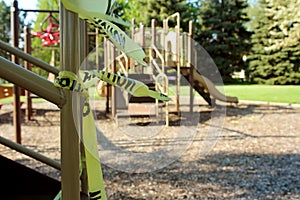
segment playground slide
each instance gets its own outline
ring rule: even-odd
[[[238,103],[238,97],[226,96],[219,91],[215,86],[214,83],[204,76],[199,73],[194,69],[193,73],[194,77],[193,78],[197,85],[194,86],[194,88],[211,106],[211,101],[210,97],[212,97],[220,101],[231,103]],[[100,96],[106,96],[105,86],[104,88],[105,83],[101,81],[100,81],[97,87],[97,91]],[[188,77],[189,73],[189,69],[185,68],[181,68],[180,71],[183,76]]]
[[[197,82],[198,86],[205,89],[207,93],[208,93],[213,97],[218,100],[225,102],[232,103],[238,103],[238,97],[226,96],[219,91],[215,86],[214,83],[204,76],[203,76],[200,74],[194,69],[193,74],[194,82]],[[186,69],[181,69],[181,73],[185,76],[187,76],[189,75],[189,71]]]

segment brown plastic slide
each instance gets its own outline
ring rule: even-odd
[[[238,103],[238,97],[226,96],[219,91],[215,86],[214,83],[204,76],[200,75],[194,68],[193,74],[194,78],[193,76],[194,82],[198,85],[194,85],[194,88],[211,106],[212,102],[210,97],[212,97],[220,101],[231,103]],[[104,87],[105,83],[100,81],[97,87],[97,91],[100,96],[106,96],[106,87]],[[185,68],[181,67],[180,71],[183,76],[188,77],[189,73],[189,68]]]
[[[238,97],[226,96],[219,91],[215,86],[212,81],[205,77],[200,74],[199,74],[194,68],[193,75],[194,82],[198,82],[197,83],[200,87],[205,89],[207,93],[208,93],[213,97],[218,100],[225,102],[232,103],[238,103]],[[189,69],[183,68],[179,71],[185,76],[188,76],[189,74]]]

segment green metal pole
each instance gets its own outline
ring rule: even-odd
[[[25,26],[24,29],[24,52],[31,54],[31,39],[30,28],[29,26]],[[26,102],[27,106],[25,112],[26,117],[26,121],[30,121],[31,120],[32,112],[32,103],[31,94],[27,89],[25,92],[26,100]],[[31,63],[27,62],[29,61],[24,61],[24,66],[26,69],[31,71]]]
[[[0,40],[0,49],[10,52],[12,54],[16,55],[16,56],[25,60],[32,64],[56,75],[58,75],[58,74],[60,70],[57,68],[33,56],[27,53],[25,53],[19,49],[11,46],[8,44]]]
[[[117,102],[116,97],[117,93],[116,92],[116,88],[115,86],[111,86],[111,114],[113,119],[115,119],[117,112]],[[112,73],[116,73],[116,59],[115,61],[116,55],[115,57],[116,53],[115,46],[111,44],[111,58],[110,63],[111,61],[113,62],[112,65]]]
[[[25,146],[22,145],[14,142],[5,138],[0,136],[0,143],[6,146],[28,156],[46,164],[56,169],[60,170],[61,168],[60,163],[43,155],[25,147]]]
[[[80,19],[79,22],[79,39],[80,37],[79,46],[79,63],[81,63],[80,68],[82,69],[86,69],[87,61],[86,59],[88,54],[88,39],[87,28],[87,24],[84,19]],[[81,162],[82,170],[80,180],[81,178],[81,192],[87,196],[88,196],[88,185],[87,172],[85,160],[85,149],[83,141],[81,139],[80,144],[80,148]],[[76,99],[80,101],[75,103],[78,105],[77,114],[77,122],[80,124],[77,126],[80,133],[80,138],[83,138],[82,129],[82,120],[83,112],[84,98],[80,96],[79,95]],[[96,64],[98,59],[98,53],[100,52],[97,52],[98,47],[96,41]],[[97,64],[97,70],[99,66]],[[97,39],[98,35],[96,35]]]
[[[194,97],[193,93],[194,83],[194,73],[193,75],[194,69],[194,64],[196,64],[192,61],[194,61],[194,49],[193,47],[194,27],[193,21],[189,21],[189,26],[188,43],[188,62],[190,66],[189,80],[190,84],[190,113],[194,112],[193,111]]]
[[[15,138],[16,142],[21,144],[21,119],[20,100],[20,88],[16,85],[14,85],[13,90],[14,105],[13,116],[13,122],[15,130]],[[12,44],[13,46],[18,48],[19,44],[19,19],[18,15],[19,13],[17,0],[14,0],[13,4],[11,8],[11,26],[12,40]],[[19,64],[19,60],[17,56],[12,56],[12,62]]]
[[[79,158],[79,134],[75,126],[75,119],[74,121],[72,102],[73,97],[71,91],[65,91],[66,100],[66,104],[62,107],[61,112],[61,173],[62,195],[62,200],[80,200],[80,195]],[[61,69],[63,70],[70,71],[76,73],[79,67],[79,45],[78,30],[79,21],[78,14],[71,12],[66,10],[62,3],[60,5],[60,18],[61,34],[60,55]]]
[[[57,88],[49,81],[44,78],[39,76],[28,70],[27,70],[20,66],[15,64],[8,60],[2,57],[0,57],[0,77],[16,85],[21,86],[25,89],[30,91],[35,94],[55,104],[59,107],[62,107],[65,102],[65,98],[64,95],[61,90]]]

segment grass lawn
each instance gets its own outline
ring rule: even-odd
[[[221,91],[224,90],[226,95],[231,96],[235,96],[242,100],[264,101],[267,102],[276,102],[296,104],[300,104],[300,86],[293,85],[283,86],[259,85],[225,85]],[[182,96],[189,96],[189,86],[181,86],[180,92]],[[95,88],[90,88],[90,94],[91,98],[97,98],[95,99],[101,98],[96,93]],[[12,97],[7,98],[1,99],[0,103],[9,103],[13,101]],[[169,92],[169,96],[175,96],[175,86],[171,86]],[[40,102],[45,100],[39,98],[37,99],[33,99],[33,102]],[[21,97],[21,101],[26,101],[25,97]]]
[[[217,86],[221,92],[229,96],[235,96],[239,98],[239,100],[250,100],[257,101],[274,102],[287,103],[296,104],[300,104],[300,86],[292,85],[283,86],[261,85],[256,85],[226,85],[223,87]],[[182,96],[189,96],[189,86],[182,86],[180,91]],[[170,86],[170,96],[173,96],[175,91],[175,86]],[[196,96],[200,96],[197,93]]]
[[[13,101],[13,97],[7,97],[9,98],[0,99],[0,103],[2,104],[6,104],[14,102]],[[33,104],[35,102],[45,102],[47,101],[41,98],[33,98],[32,100]],[[20,99],[21,101],[26,102],[26,98],[25,96],[21,96]]]
[[[227,85],[224,87],[226,95],[232,96],[236,96],[241,100],[252,100],[257,101],[274,102],[278,102],[296,104],[300,104],[300,86],[292,85],[281,86],[263,85]]]

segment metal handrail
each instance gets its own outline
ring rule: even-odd
[[[151,58],[152,62],[156,69],[158,69],[158,73],[159,72],[157,76],[155,78],[154,74],[153,76],[157,83],[158,83],[158,77],[163,77],[166,81],[166,88],[167,86],[167,78],[166,74],[165,74],[160,70],[158,65],[156,61],[152,58],[152,60]],[[165,92],[164,88],[163,90],[160,90],[164,92]]]
[[[129,69],[128,65],[129,67],[128,62],[128,58],[125,53],[123,53],[116,58],[116,59],[118,62],[120,66],[124,72],[124,73],[127,78],[128,74],[128,67]],[[122,56],[125,60],[125,65],[127,66],[124,66],[121,60]]]
[[[65,103],[66,102],[65,97],[62,91],[53,85],[53,83],[49,81],[42,77],[41,77],[30,71],[25,69],[22,67],[2,57],[0,57],[0,77],[25,89],[55,104],[59,107],[61,108]]]
[[[170,18],[175,18],[178,20],[176,21],[178,26],[180,26],[180,13],[178,12],[175,13],[167,17],[166,19],[167,31],[169,27],[168,26],[168,22]]]
[[[177,112],[179,113],[179,103],[180,85],[180,59],[179,61],[180,55],[179,47],[180,27],[180,13],[178,12],[175,13],[167,17],[166,21],[165,19],[166,27],[166,33],[169,29],[169,24],[168,24],[170,19],[172,18],[176,18],[176,21],[177,25],[175,26],[175,30],[177,35],[176,48],[176,54],[177,72],[176,95],[176,104],[175,102]]]
[[[60,70],[57,68],[29,54],[28,54],[17,48],[13,47],[10,45],[0,40],[0,49],[2,49],[23,59],[43,69],[56,75],[58,75],[58,74]]]
[[[164,92],[167,96],[168,94],[168,78],[166,74],[161,71],[160,72],[155,78],[155,82],[156,90],[160,90]],[[169,126],[169,105],[167,101],[165,104],[166,123],[166,126]],[[162,77],[164,81],[165,85],[161,86],[159,84],[159,77]],[[154,60],[151,56],[152,62],[156,68],[160,68],[159,67],[155,60]],[[156,98],[156,116],[158,116],[158,101]]]
[[[158,68],[160,67],[156,68],[158,71],[162,71],[163,74],[164,72],[165,62],[163,56],[162,55],[156,47],[155,45],[152,45],[152,49],[154,50],[156,54],[160,59],[162,64],[160,65],[162,65],[162,69]],[[153,61],[153,58],[152,59]]]
[[[168,79],[164,72],[165,62],[162,55],[156,47],[155,45],[152,45],[152,49],[154,50],[156,54],[160,59],[162,64],[161,64],[162,66],[160,70],[160,68],[156,62],[153,58],[152,55],[150,55],[151,61],[155,67],[155,68],[159,73],[159,75],[164,77],[166,85],[166,88],[164,88],[163,92],[168,93]]]
[[[10,148],[26,155],[35,159],[52,167],[56,169],[61,170],[61,163],[52,159],[49,158],[45,156],[30,149],[29,149],[22,145],[17,143],[13,142],[12,141],[0,136],[0,143]]]
[[[158,50],[155,45],[152,45],[152,49],[156,52],[156,54],[159,58],[161,61],[162,65],[162,69],[160,69],[160,68],[150,53],[150,60],[153,64],[155,68],[158,72],[158,73],[157,77],[153,77],[155,78],[156,86],[157,91],[159,86],[158,78],[162,76],[164,80],[165,85],[163,86],[163,90],[162,90],[167,96],[168,94],[168,78],[166,74],[164,72],[165,62],[162,55],[161,54]],[[165,108],[166,116],[166,126],[169,126],[169,115],[168,102],[166,102],[166,110]],[[158,117],[158,101],[156,98],[156,114]]]

